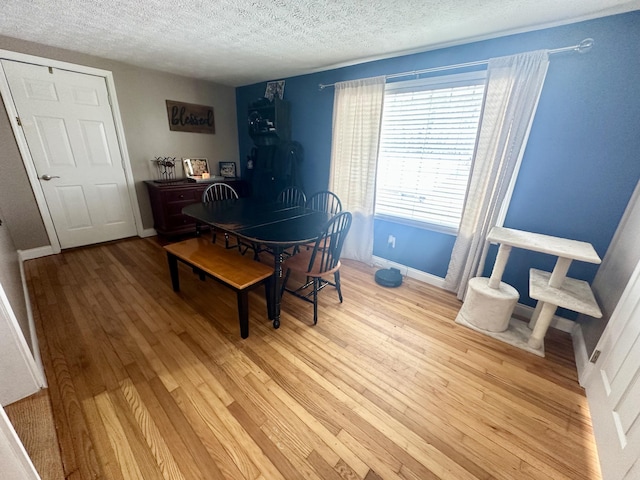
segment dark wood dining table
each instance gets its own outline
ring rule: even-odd
[[[188,205],[181,210],[183,214],[194,219],[199,223],[211,226],[218,230],[237,236],[248,244],[266,246],[272,250],[274,259],[274,271],[271,292],[271,307],[268,313],[275,329],[280,327],[280,307],[283,252],[289,248],[315,241],[325,224],[330,218],[330,214],[308,209],[304,207],[287,205],[276,202],[269,202],[249,197]]]

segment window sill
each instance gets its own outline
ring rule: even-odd
[[[374,219],[398,224],[435,232],[453,236],[457,236],[458,230],[457,228],[450,227],[442,225],[427,223],[403,218],[384,215],[374,215]]]

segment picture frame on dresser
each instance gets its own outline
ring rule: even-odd
[[[208,160],[205,158],[182,158],[183,166],[186,178],[198,179],[205,178],[210,175],[210,170]]]
[[[236,178],[236,166],[235,162],[228,162],[220,161],[219,164],[219,172],[221,177],[228,178]]]

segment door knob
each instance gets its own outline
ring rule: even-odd
[[[48,181],[54,178],[61,178],[58,176],[51,176],[47,174],[45,174],[40,177],[43,180]]]

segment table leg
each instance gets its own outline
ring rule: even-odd
[[[273,311],[270,317],[273,321],[273,326],[276,330],[280,325],[281,284],[282,272],[282,255],[283,249],[280,247],[274,247],[274,274],[272,285],[272,307]]]
[[[180,289],[179,286],[179,278],[178,261],[176,256],[168,252],[167,251],[167,256],[169,268],[170,276],[172,284],[173,290],[178,293]]]
[[[273,301],[274,303],[273,288],[273,282],[274,278],[272,276],[266,280],[265,285],[265,297],[267,308],[268,317],[271,321],[274,316],[273,311],[274,313],[274,308]]]

